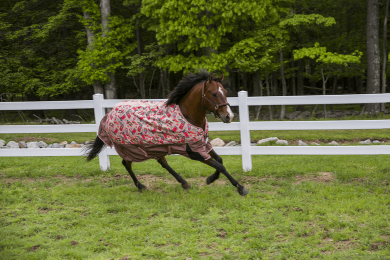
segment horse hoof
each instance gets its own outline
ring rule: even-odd
[[[208,185],[214,182],[214,181],[211,177],[210,175],[208,178],[207,176],[206,183]]]
[[[147,190],[147,187],[141,184],[140,185],[139,183],[138,188],[141,193],[143,190]]]
[[[187,184],[189,183],[184,183],[183,185],[182,183],[182,188],[186,190],[191,188],[191,185]]]
[[[250,192],[242,186],[239,186],[238,189],[239,194],[242,196],[245,196]]]

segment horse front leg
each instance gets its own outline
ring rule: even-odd
[[[178,182],[181,183],[183,189],[187,189],[191,188],[191,187],[187,181],[185,180],[169,166],[165,158],[166,157],[162,157],[162,158],[157,160],[160,165],[164,168],[170,173],[171,173]]]
[[[220,172],[219,170],[216,170],[214,174],[210,175],[206,180],[207,185],[211,184],[212,183],[219,178]],[[210,153],[211,157],[217,161],[219,163],[223,165],[223,161],[221,157],[213,150],[211,150]]]
[[[220,163],[213,159],[210,159],[202,162],[214,168],[218,171],[224,174],[229,180],[233,186],[237,187],[238,192],[241,196],[245,196],[250,192],[243,187],[245,186],[240,185],[237,180],[236,180],[227,172],[225,167]]]
[[[134,173],[131,166],[132,162],[129,161],[125,161],[123,158],[122,163],[130,175],[133,180],[135,186],[140,190],[138,191],[147,190],[146,186],[145,186],[139,182]]]

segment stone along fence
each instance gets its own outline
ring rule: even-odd
[[[251,146],[250,130],[319,130],[342,129],[390,129],[390,120],[348,120],[304,121],[249,121],[249,106],[270,105],[301,105],[324,104],[348,104],[371,103],[385,103],[390,102],[390,94],[331,95],[323,96],[284,96],[262,97],[248,97],[246,91],[240,91],[237,97],[227,98],[230,105],[239,107],[239,114],[240,122],[233,122],[229,124],[219,123],[209,123],[209,131],[240,131],[241,141],[241,146],[223,147],[214,147],[215,151],[221,155],[241,155],[243,171],[252,170],[252,155],[357,155],[390,154],[390,145],[344,146]],[[0,102],[0,110],[39,110],[62,109],[94,109],[95,119],[95,124],[35,125],[0,125],[0,133],[58,133],[81,132],[97,132],[100,121],[104,115],[105,108],[110,108],[123,100],[105,100],[101,94],[94,94],[93,100],[71,101],[49,101],[27,102]],[[82,156],[81,148],[70,148],[64,149],[47,148],[43,149],[0,149],[0,157],[50,156]],[[109,155],[117,155],[115,149],[107,148],[99,154],[99,163],[102,170],[110,169]]]

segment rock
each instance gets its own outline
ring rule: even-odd
[[[381,143],[379,140],[374,140],[373,142],[374,144]]]
[[[64,148],[64,145],[61,145],[57,143],[53,143],[52,148]]]
[[[42,148],[46,148],[48,145],[43,141],[39,141],[38,144],[39,147]]]
[[[85,145],[94,143],[91,141],[85,141],[84,143]]]
[[[311,142],[311,145],[315,145],[318,146],[321,145],[315,142]]]
[[[81,144],[74,143],[76,144],[71,144],[67,145],[66,149],[67,148],[81,148],[84,146]]]
[[[338,146],[339,144],[335,141],[333,141],[327,144],[332,145]]]
[[[227,144],[224,146],[235,146],[237,143],[234,141],[232,141]]]
[[[65,147],[65,148],[69,148],[70,144],[66,144]]]
[[[7,143],[6,147],[9,149],[18,149],[20,148],[18,143],[14,141],[11,141]]]
[[[64,146],[68,144],[68,142],[66,141],[62,141],[64,142],[59,143],[59,145],[64,145]]]
[[[262,139],[257,142],[257,145],[268,142],[272,141],[276,141],[275,142],[279,140],[277,137],[271,137],[263,139]]]
[[[5,146],[6,142],[4,140],[0,139],[0,147],[1,147]]]
[[[277,142],[276,140],[276,144],[281,145],[288,145],[288,141],[286,140],[278,140]]]
[[[301,146],[307,146],[307,144],[301,140],[299,140],[298,145]]]
[[[223,140],[219,138],[215,138],[217,139],[213,139],[210,143],[213,147],[221,147],[225,146],[225,144]]]
[[[78,144],[74,141],[71,141],[70,145],[71,144]]]
[[[20,148],[28,148],[27,143],[26,145],[25,141],[21,141],[19,142],[18,143]]]
[[[40,148],[38,144],[38,142],[28,142],[27,144],[27,148],[36,149],[36,148]]]
[[[55,117],[52,117],[53,122],[56,124],[64,124],[60,119],[56,119]]]
[[[303,112],[296,117],[296,119],[306,118],[310,118],[311,116],[311,112],[309,111],[305,111]]]
[[[285,117],[287,118],[285,119],[292,120],[294,119],[302,113],[302,111],[297,111],[290,113],[286,113]]]
[[[257,143],[251,143],[250,146],[257,146]],[[240,146],[242,145],[237,145]]]
[[[51,144],[46,147],[48,148],[53,148],[53,144]]]
[[[361,144],[371,144],[371,140],[369,139],[367,139],[367,140],[359,142]]]

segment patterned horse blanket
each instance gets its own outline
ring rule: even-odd
[[[180,111],[179,105],[171,105],[167,106],[165,102],[141,101],[125,101],[115,105],[115,106],[109,113],[105,115],[100,124],[98,136],[105,144],[111,147],[114,146],[119,155],[125,160],[133,162],[139,162],[154,158],[159,159],[166,155],[174,153],[183,155],[189,158],[203,161],[210,158],[209,152],[213,149],[208,141],[208,126],[207,122],[204,130],[189,123]]]

